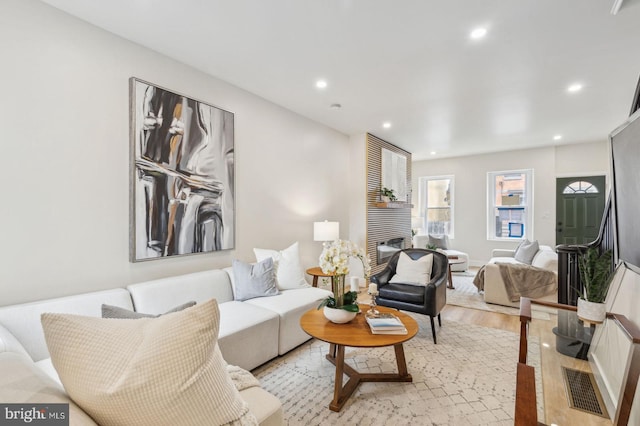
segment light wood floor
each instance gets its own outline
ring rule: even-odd
[[[520,322],[518,316],[466,308],[447,304],[440,314],[443,321],[448,320],[499,329],[515,333],[519,333],[520,327]]]
[[[612,425],[611,421],[606,419],[569,408],[560,371],[560,363],[574,369],[587,369],[587,363],[583,361],[575,361],[567,363],[567,357],[541,347],[541,356],[545,358],[542,364],[544,368],[542,372],[545,400],[546,424],[563,426],[576,425],[586,426],[591,425]],[[447,305],[441,312],[442,322],[445,327],[447,320],[472,324],[504,330],[520,334],[520,321],[518,316],[466,308],[451,305]],[[536,321],[533,321],[530,330],[530,335],[538,336],[541,342],[555,337],[550,331],[548,327],[536,327]]]

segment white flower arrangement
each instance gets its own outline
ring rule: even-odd
[[[324,247],[319,259],[320,266],[325,274],[341,275],[345,275],[349,273],[349,257],[357,258],[362,262],[365,278],[368,277],[371,271],[370,260],[364,249],[351,241],[339,239]]]
[[[318,309],[325,306],[332,308],[338,308],[354,312],[358,312],[359,308],[357,304],[357,292],[344,292],[345,275],[349,273],[349,257],[358,258],[362,262],[365,278],[369,276],[371,271],[370,260],[365,251],[350,241],[339,239],[324,247],[319,259],[320,267],[324,273],[332,275],[332,288],[334,296],[326,298],[318,307]]]

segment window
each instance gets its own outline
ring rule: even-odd
[[[600,193],[597,187],[589,182],[583,181],[577,181],[573,182],[564,188],[563,194],[570,194],[579,193],[583,194],[588,193]]]
[[[447,235],[452,239],[454,236],[453,208],[454,186],[454,176],[435,176],[433,177],[420,177],[419,183],[420,225],[422,229],[422,233],[426,233],[436,235]]]
[[[488,211],[487,236],[488,240],[505,239],[518,239],[527,238],[532,239],[533,233],[533,199],[532,195],[533,175],[533,169],[501,172],[489,172],[487,184],[488,188]]]

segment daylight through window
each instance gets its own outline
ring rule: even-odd
[[[532,192],[533,170],[518,170],[505,172],[488,172],[488,220],[487,229],[488,239],[521,239],[533,235],[532,224],[532,213],[533,209]]]
[[[435,235],[447,235],[452,239],[454,235],[453,216],[453,198],[454,176],[438,176],[436,177],[421,177],[419,180],[420,202],[420,228],[419,233]]]

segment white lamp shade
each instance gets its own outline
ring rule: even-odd
[[[314,222],[314,241],[333,241],[339,238],[339,222],[330,222],[325,220],[324,222]]]

